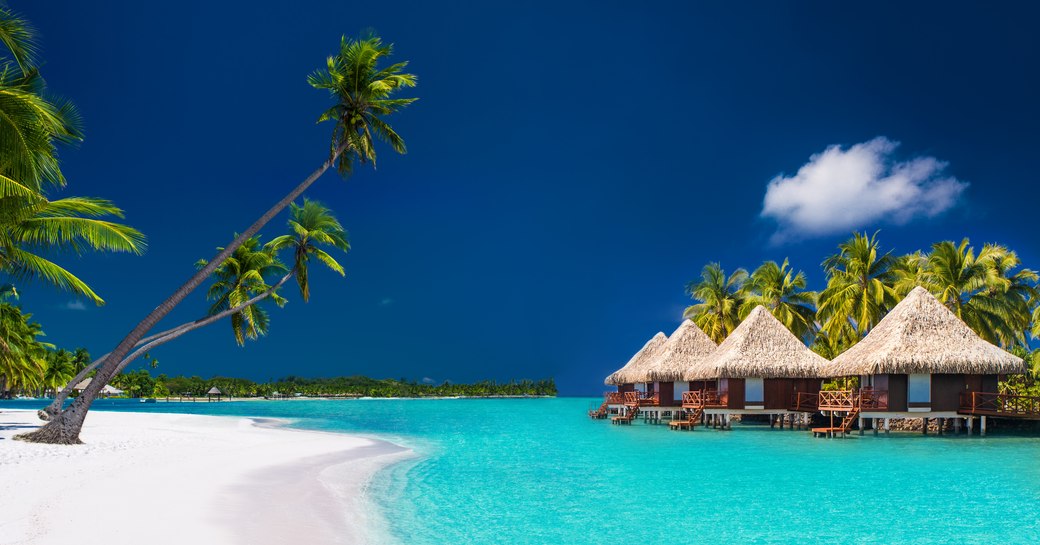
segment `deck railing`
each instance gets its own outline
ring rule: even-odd
[[[819,392],[818,401],[818,410],[835,410],[840,411],[849,410],[853,407],[854,393],[852,390],[824,390]]]
[[[683,408],[695,408],[704,407],[702,391],[688,391],[682,393],[682,404]]]
[[[684,392],[682,398],[683,408],[726,407],[728,397],[726,392],[721,393],[716,390],[697,390]]]
[[[623,397],[622,399],[624,404],[633,405],[638,405],[639,403],[640,396],[643,392],[635,391],[629,391],[627,392],[623,392]]]
[[[792,400],[790,410],[805,412],[814,412],[818,410],[819,404],[819,393],[801,392],[797,392],[792,396]]]
[[[961,394],[960,407],[959,412],[976,415],[1002,416],[1024,418],[1040,418],[1040,397],[981,392],[966,392]]]
[[[864,388],[859,390],[844,390],[820,391],[818,409],[824,411],[848,411],[855,408],[868,411],[880,411],[887,410],[889,405],[889,396],[887,390],[876,390],[869,388]]]
[[[609,404],[624,404],[624,399],[623,392],[610,391],[605,393],[604,396],[605,402]]]

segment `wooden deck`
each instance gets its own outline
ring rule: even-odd
[[[1040,420],[1040,396],[1023,396],[1007,394],[979,392],[969,392],[961,394],[960,407],[957,412],[964,415],[975,416],[984,416],[1019,419]]]

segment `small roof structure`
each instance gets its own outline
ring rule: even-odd
[[[647,380],[665,382],[682,380],[685,373],[695,368],[718,347],[692,320],[684,320],[680,325],[668,338],[662,348],[661,354],[646,366]]]
[[[658,332],[619,370],[606,377],[604,384],[609,385],[617,385],[641,382],[646,382],[650,380],[645,371],[646,365],[652,362],[660,353],[667,339],[663,332]]]
[[[106,385],[101,389],[101,393],[108,395],[120,395],[124,393],[124,391],[120,389],[114,387],[110,385]]]
[[[207,393],[207,395],[222,395],[222,393],[218,388],[214,386]]]
[[[717,378],[815,378],[820,377],[827,360],[811,350],[764,307],[759,305],[734,330],[701,364],[683,376],[684,380],[699,380]]]
[[[859,342],[838,356],[825,368],[826,376],[854,376],[858,375],[927,373],[938,374],[1014,374],[1026,372],[1023,360],[984,340],[949,309],[921,286],[915,288],[898,304]]]
[[[126,392],[122,390],[114,387],[110,385],[106,384],[100,391],[101,394],[108,395],[120,395]],[[81,391],[87,388],[92,381],[92,376],[76,384],[73,388],[74,391]]]

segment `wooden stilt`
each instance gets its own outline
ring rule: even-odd
[[[953,422],[954,430],[955,435],[959,435],[961,431],[961,429],[962,419],[958,417],[959,418],[955,418]]]
[[[937,427],[938,431],[938,435],[943,435],[943,429],[945,425],[946,419],[944,418],[938,418],[937,421],[938,425]]]
[[[984,436],[986,435],[987,427],[987,416],[983,415],[982,417],[981,415],[980,426],[980,436]]]
[[[877,436],[878,434],[878,418],[872,418],[871,421],[871,426],[873,430],[873,435]]]
[[[922,429],[922,433],[926,436],[928,432],[929,418],[922,418],[922,424],[923,422]]]
[[[885,418],[884,421],[885,432],[887,435],[890,431],[890,418]]]
[[[864,433],[864,419],[861,414],[858,418],[858,435],[862,436]]]
[[[974,417],[972,416],[967,416],[966,421],[967,435],[971,437],[973,429]]]

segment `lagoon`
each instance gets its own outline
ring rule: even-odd
[[[617,426],[585,416],[593,398],[495,399],[288,401],[225,403],[142,403],[114,400],[98,400],[94,409],[287,418],[298,428],[373,436],[413,448],[417,456],[380,471],[369,486],[370,499],[388,525],[384,542],[415,544],[467,543],[566,544],[639,542],[666,543],[950,543],[1037,543],[1040,533],[1040,438],[997,434],[981,437],[898,434],[815,440],[807,431],[772,430],[765,426],[738,426],[732,431],[671,432],[666,426]],[[27,408],[35,402],[3,402],[0,407]]]

